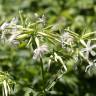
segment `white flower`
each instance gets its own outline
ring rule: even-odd
[[[44,15],[40,18],[39,17],[39,21],[37,22],[43,23],[45,26],[45,23],[46,19]]]
[[[60,26],[59,25],[61,24],[57,23],[53,25],[51,29],[53,30],[51,31],[55,31],[58,30]]]
[[[48,47],[45,45],[41,45],[43,46],[40,46],[34,50],[33,59],[36,59],[34,60],[41,58],[47,51],[48,53]]]
[[[96,67],[96,60],[91,61],[93,62],[88,61],[89,65],[86,67],[85,72],[89,71],[90,73],[92,66],[93,68]]]
[[[11,28],[12,26],[11,32],[16,32],[17,31],[17,27],[16,24],[18,23],[18,19],[19,18],[16,17],[12,18],[12,19],[10,23]]]
[[[7,28],[10,24],[11,23],[5,22],[0,26],[0,30],[3,30]]]
[[[16,25],[18,21],[18,18],[12,18],[12,19],[9,23],[7,22],[3,23],[0,28],[0,30],[2,30],[1,38],[2,42],[9,43],[7,44],[12,43],[17,44],[17,42],[16,38],[19,34],[15,32],[18,30]],[[9,29],[5,29],[8,27],[11,27]]]
[[[73,36],[71,36],[69,32],[64,32],[61,37],[62,48],[63,47],[64,48],[66,44],[69,45],[71,45],[73,42],[74,41]]]
[[[84,40],[81,41],[81,43],[86,47],[82,49],[81,48],[81,52],[85,55],[86,60],[87,59],[89,58],[89,54],[92,54],[90,55],[95,56],[96,54],[96,52],[92,49],[96,48],[96,45],[91,45],[91,40],[88,40],[88,42],[86,44]]]
[[[12,18],[12,19],[10,23],[11,24],[17,24],[18,23],[18,19],[19,18],[16,17]]]
[[[5,22],[0,26],[0,30],[2,30],[2,31],[8,27],[13,25],[16,24],[17,24],[18,20],[18,18],[13,18],[10,23],[6,22]]]

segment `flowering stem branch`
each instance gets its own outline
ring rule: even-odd
[[[41,67],[41,72],[42,78],[43,90],[43,96],[46,96],[45,87],[45,81],[44,74],[44,70],[42,58],[40,58],[41,65],[40,63]]]

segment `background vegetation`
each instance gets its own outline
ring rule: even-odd
[[[76,33],[79,37],[83,35],[82,34],[94,32],[96,31],[96,1],[94,0],[0,0],[0,25],[1,25],[5,22],[11,22],[13,17],[18,17],[18,25],[22,25],[21,26],[17,26],[19,31],[29,32],[27,37],[25,36],[24,38],[20,37],[19,39],[19,43],[18,48],[16,44],[18,43],[18,42],[14,45],[14,41],[11,45],[7,43],[2,43],[2,40],[0,40],[0,71],[3,72],[8,72],[11,76],[10,78],[12,79],[14,84],[12,85],[13,91],[11,92],[11,96],[43,96],[42,93],[42,86],[43,88],[42,82],[40,64],[41,66],[41,61],[36,60],[38,61],[33,60],[33,50],[37,49],[36,40],[38,44],[38,38],[40,39],[41,45],[47,43],[50,52],[43,57],[42,58],[44,62],[44,71],[45,79],[44,83],[47,85],[44,87],[48,87],[48,82],[53,80],[56,84],[50,88],[51,89],[46,92],[46,96],[95,96],[96,92],[96,71],[94,65],[91,69],[90,72],[85,72],[86,67],[89,63],[84,59],[82,59],[82,56],[77,56],[76,51],[78,47],[78,49],[82,48],[82,44],[78,43],[77,39],[75,37],[74,42],[77,44],[73,46],[70,46],[74,49],[68,50],[66,52],[66,48],[60,48],[63,46],[56,39],[58,38],[58,34],[61,35],[66,31],[66,32],[71,31]],[[61,57],[63,61],[67,68],[67,72],[64,71],[63,73],[58,71],[60,69],[61,71],[62,62],[54,60],[54,58],[56,54]],[[30,34],[35,38],[29,46],[27,46],[28,42],[30,38]],[[30,24],[34,24],[29,28],[32,28],[34,33],[36,30],[36,34],[31,34],[31,30],[28,29]],[[38,18],[43,18],[44,22],[39,24],[37,24],[38,20]],[[89,38],[94,39],[96,35],[92,36],[89,37],[84,40],[87,42]],[[57,76],[57,78],[63,74],[62,78],[55,80],[53,76]],[[41,31],[47,32],[47,37],[42,33],[37,33]],[[52,60],[50,68],[48,67],[48,63],[52,58]],[[96,56],[91,56],[90,58],[95,60]],[[0,96],[2,96],[2,87],[0,91]],[[48,36],[53,36],[54,38],[51,37],[51,40]],[[7,81],[11,84],[11,81]],[[34,25],[35,22],[37,26]],[[48,27],[47,31],[45,29]],[[2,72],[0,76],[3,74],[5,76]],[[50,26],[52,26],[51,30]],[[52,34],[50,33],[52,30]],[[34,37],[38,37],[37,39]],[[4,78],[2,77],[0,78],[0,79]],[[2,81],[3,80],[0,80],[1,83]],[[2,36],[1,32],[0,35]],[[20,27],[21,29],[18,28]]]

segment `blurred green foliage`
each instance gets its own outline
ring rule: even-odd
[[[81,34],[87,32],[95,31],[96,29],[96,1],[94,0],[0,0],[0,24],[1,24],[5,21],[9,21],[12,17],[19,16],[19,10],[22,10],[22,14],[24,15],[24,19],[26,16],[29,20],[25,22],[31,22],[29,18],[30,17],[32,17],[34,13],[38,13],[40,15],[45,14],[47,20],[47,24],[49,25],[54,23],[58,25],[54,30],[54,32],[58,33],[61,31],[60,29],[69,27],[71,30],[79,34]],[[14,91],[11,96],[40,96],[38,92],[40,92],[42,88],[42,82],[40,72],[40,64],[32,59],[32,50],[33,49],[24,47],[25,45],[23,41],[22,44],[18,47],[20,48],[14,48],[6,45],[0,44],[0,71],[8,72],[14,79],[16,83],[15,88],[14,86]],[[47,92],[47,96],[95,96],[96,94],[96,75],[95,71],[90,74],[84,71],[87,64],[87,62],[83,60],[83,62],[80,57],[78,62],[74,62],[73,57],[70,58],[71,54],[62,53],[61,47],[54,48],[54,50],[59,52],[57,52],[65,61],[66,59],[66,64],[68,68],[68,71],[62,76],[64,77],[59,79],[56,83],[52,90],[48,94]],[[49,73],[45,72],[45,76],[46,82],[48,78],[49,80],[50,75],[55,75],[56,67],[58,70],[58,65],[57,67],[54,61],[52,63],[52,70],[50,67],[50,71]],[[52,47],[53,49],[53,45],[50,45],[50,51]],[[66,54],[66,58],[62,56]],[[44,40],[48,42],[46,38]],[[45,58],[45,62],[46,60],[48,58]],[[2,96],[1,93],[0,96]]]

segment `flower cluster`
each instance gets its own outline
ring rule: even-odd
[[[2,31],[9,27],[17,24],[18,22],[18,18],[12,18],[11,22],[5,22],[0,26],[0,30],[2,30]]]
[[[73,36],[71,36],[69,32],[64,32],[61,36],[61,38],[62,48],[65,48],[65,45],[72,45],[72,44],[74,40]]]
[[[81,53],[82,53],[84,58],[86,59],[89,64],[86,68],[85,71],[85,73],[88,69],[89,71],[91,67],[95,65],[96,67],[96,61],[95,63],[96,60],[95,60],[91,58],[91,61],[90,59],[90,55],[94,57],[95,55],[96,57],[96,52],[93,50],[96,49],[96,45],[95,44],[91,45],[91,40],[88,40],[86,44],[84,40],[81,40],[82,45],[84,45],[86,47],[81,49]]]
[[[48,52],[48,47],[45,45],[41,45],[43,46],[40,46],[34,50],[33,60],[34,58],[34,60],[42,58],[43,55],[47,52]]]
[[[16,38],[19,34],[17,32],[18,29],[16,25],[17,25],[18,21],[18,18],[14,18],[9,22],[4,22],[0,27],[0,31],[2,32],[1,37],[2,38],[0,38],[2,42],[10,44],[12,43],[13,44],[18,44],[19,43],[16,39]]]

